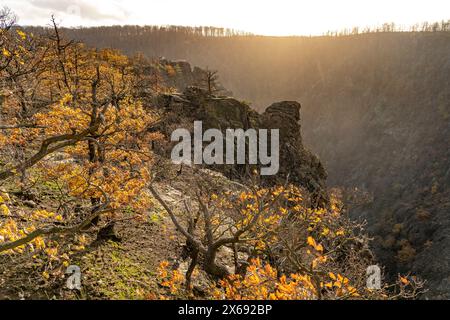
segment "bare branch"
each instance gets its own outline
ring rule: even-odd
[[[35,129],[43,129],[48,128],[44,126],[40,126],[33,124],[19,124],[17,125],[0,125],[0,130],[9,130],[26,128]]]
[[[42,142],[40,150],[34,155],[28,159],[11,169],[0,172],[0,181],[8,178],[15,175],[18,172],[22,172],[28,168],[31,167],[50,154],[68,146],[74,145],[81,141],[91,139],[88,136],[98,128],[99,124],[98,123],[93,126],[77,134],[68,134],[60,135],[52,137],[46,139]],[[50,147],[54,144],[57,144],[52,147]]]
[[[9,250],[11,250],[26,244],[41,236],[56,234],[63,234],[76,233],[88,226],[93,220],[102,214],[111,211],[111,209],[107,209],[108,204],[106,203],[96,209],[84,220],[79,224],[73,226],[67,227],[61,227],[52,225],[37,229],[26,236],[22,238],[15,241],[5,243],[0,245],[0,253]]]
[[[180,232],[193,244],[203,253],[206,253],[206,250],[199,240],[195,239],[192,235],[188,233],[185,229],[179,222],[172,210],[162,198],[152,185],[151,186],[150,184],[149,189],[157,201],[162,205],[169,215],[172,221],[179,232]]]

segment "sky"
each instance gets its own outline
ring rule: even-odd
[[[54,14],[61,26],[136,25],[164,25],[213,26],[231,28],[257,34],[281,36],[290,35],[319,35],[330,31],[341,30],[357,26],[361,28],[379,26],[386,22],[393,22],[397,25],[407,27],[417,23],[427,21],[432,22],[450,19],[450,0],[291,0],[143,0],[0,0],[0,6],[8,6],[19,16],[19,25],[48,25],[52,14]]]

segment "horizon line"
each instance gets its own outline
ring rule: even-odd
[[[58,27],[62,29],[70,29],[74,30],[85,29],[123,27],[139,27],[143,28],[148,27],[173,28],[209,28],[215,30],[225,30],[233,32],[230,36],[245,36],[268,37],[280,38],[297,37],[312,37],[335,36],[339,36],[377,33],[430,32],[446,32],[450,31],[450,19],[443,19],[439,21],[424,21],[411,24],[407,26],[403,25],[398,25],[394,22],[385,22],[381,24],[372,26],[356,26],[349,28],[345,28],[338,30],[329,30],[323,33],[311,34],[282,34],[278,35],[255,33],[235,28],[229,27],[209,25],[153,24],[118,24],[90,25],[65,26],[61,24]],[[43,25],[29,25],[17,23],[16,26],[26,28],[42,27],[43,28],[52,28],[51,24]],[[438,29],[445,25],[446,29]],[[221,36],[211,36],[214,37],[223,37]],[[436,27],[436,31],[432,29]],[[201,35],[205,36],[209,35]]]

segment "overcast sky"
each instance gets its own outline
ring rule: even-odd
[[[25,25],[47,25],[53,13],[62,26],[123,25],[127,24],[150,25],[165,25],[169,24],[198,26],[203,25],[233,28],[258,34],[275,35],[299,35],[322,34],[329,30],[339,30],[356,26],[378,26],[385,22],[394,22],[399,25],[409,26],[418,22],[446,20],[450,19],[450,0],[285,0],[120,0],[0,0],[0,6],[7,5],[19,16],[19,23]]]

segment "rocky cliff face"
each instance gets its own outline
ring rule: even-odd
[[[279,129],[280,135],[280,169],[277,175],[262,177],[262,183],[268,185],[289,182],[303,187],[311,193],[314,206],[323,206],[327,204],[327,197],[325,188],[326,172],[319,159],[304,147],[301,139],[300,112],[301,107],[298,102],[288,101],[274,103],[262,114],[257,113],[246,104],[233,98],[227,97],[220,97],[209,95],[206,91],[196,87],[188,87],[183,94],[162,95],[158,99],[158,104],[163,113],[164,120],[156,129],[165,134],[169,140],[174,129],[185,128],[193,132],[193,121],[203,121],[203,131],[210,129],[220,129],[223,133],[227,129]],[[262,168],[259,164],[254,166],[250,165],[215,165],[211,167],[223,173],[230,178],[244,181],[254,169]],[[156,149],[168,157],[175,143],[158,145]]]

